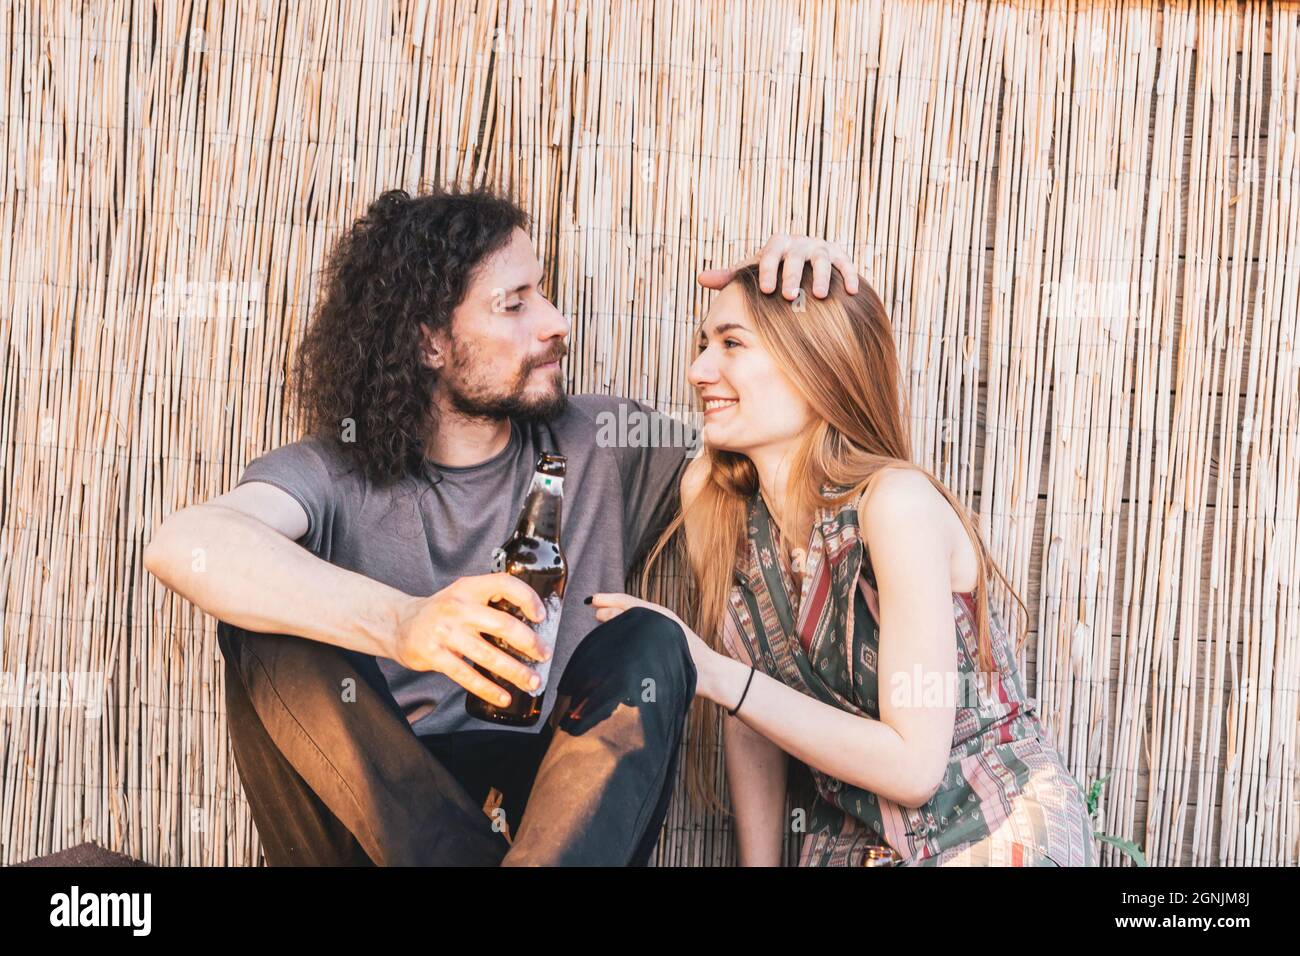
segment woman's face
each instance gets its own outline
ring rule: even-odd
[[[700,395],[703,412],[702,441],[711,448],[745,454],[785,444],[803,434],[813,421],[813,411],[793,386],[759,338],[745,308],[743,292],[734,284],[727,286],[714,301],[698,336],[697,355],[688,372],[688,379]]]

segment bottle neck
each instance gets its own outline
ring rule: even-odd
[[[533,538],[546,538],[559,542],[563,499],[563,477],[536,471],[515,531],[516,535]]]

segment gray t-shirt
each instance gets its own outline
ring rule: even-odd
[[[593,608],[581,602],[591,593],[628,591],[627,573],[642,556],[679,506],[678,485],[695,432],[643,404],[615,397],[589,394],[569,396],[566,410],[552,422],[527,424],[512,421],[508,445],[491,459],[470,467],[445,467],[426,462],[422,473],[384,488],[370,482],[345,454],[327,441],[311,437],[279,447],[250,462],[238,483],[264,481],[292,495],[306,511],[310,526],[298,543],[326,561],[417,596],[433,595],[460,577],[490,573],[492,552],[512,533],[540,451],[554,451],[567,457],[561,539],[569,569],[558,636],[540,720],[530,727],[510,728],[472,718],[464,711],[464,689],[441,673],[412,671],[386,658],[377,659],[393,694],[418,736],[489,727],[537,733],[550,715],[565,665],[584,636],[598,625]]]

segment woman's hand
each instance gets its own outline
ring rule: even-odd
[[[709,647],[695,632],[672,611],[661,605],[639,599],[625,593],[598,592],[593,594],[590,602],[596,613],[597,620],[603,623],[634,607],[643,607],[662,614],[679,625],[684,632],[697,674],[696,695],[713,700],[711,688],[716,684],[714,677],[722,666],[730,660]]]
[[[847,292],[851,295],[858,292],[858,271],[850,256],[835,243],[811,237],[777,234],[772,236],[760,251],[739,265],[728,268],[706,269],[697,274],[697,281],[704,287],[717,290],[725,287],[739,268],[756,263],[759,267],[760,288],[768,294],[775,290],[778,267],[784,265],[781,273],[783,296],[792,300],[797,298],[805,263],[811,263],[813,270],[813,296],[822,298],[828,295],[832,266],[840,272]]]

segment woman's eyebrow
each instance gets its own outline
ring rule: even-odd
[[[729,331],[734,330],[748,331],[746,327],[739,323],[735,322],[724,322],[717,325],[713,331],[713,335],[722,335]],[[699,339],[707,338],[705,329],[702,327],[699,333]]]

